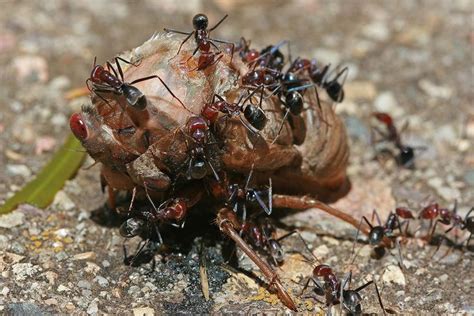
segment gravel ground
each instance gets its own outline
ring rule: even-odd
[[[474,204],[473,1],[264,1],[194,0],[179,6],[172,1],[51,1],[3,1],[0,16],[0,149],[0,200],[5,200],[35,176],[69,132],[68,116],[89,100],[85,97],[68,103],[63,96],[69,89],[82,86],[89,73],[94,55],[102,61],[142,43],[156,30],[166,27],[189,30],[191,17],[199,11],[206,12],[212,23],[227,13],[231,16],[216,32],[222,38],[237,40],[241,36],[252,39],[252,45],[259,47],[290,38],[292,54],[319,58],[324,61],[350,66],[350,74],[345,86],[346,100],[336,108],[346,121],[351,141],[351,164],[349,169],[353,190],[335,205],[357,216],[369,215],[375,207],[384,219],[396,204],[419,210],[425,201],[436,201],[449,208],[458,200],[460,214],[464,215]],[[0,312],[10,314],[137,314],[283,311],[275,295],[266,292],[259,274],[245,257],[240,260],[241,271],[224,266],[226,245],[210,222],[212,218],[190,218],[184,231],[172,229],[165,233],[167,243],[171,246],[171,255],[155,254],[136,268],[124,264],[123,239],[119,236],[115,217],[103,210],[105,196],[100,193],[98,168],[91,168],[80,172],[56,197],[55,202],[44,211],[25,205],[9,215],[0,217]],[[406,270],[400,270],[394,251],[377,260],[373,259],[369,245],[357,244],[359,254],[351,265],[354,230],[336,220],[323,216],[316,210],[288,214],[278,213],[281,228],[297,227],[320,259],[330,264],[341,278],[352,270],[354,287],[374,278],[379,285],[384,303],[391,310],[408,314],[474,314],[472,251],[443,247],[432,257],[436,248],[418,239],[408,240],[402,248]],[[375,160],[369,145],[371,111],[386,111],[393,115],[399,127],[410,122],[402,138],[407,144],[426,147],[417,153],[417,170],[400,169],[389,160],[382,164]],[[316,312],[325,308],[315,300],[299,296],[304,280],[311,272],[311,264],[302,259],[303,246],[297,237],[283,241],[286,251],[294,250],[279,271],[285,284],[290,288],[301,311]],[[374,289],[369,287],[362,291],[364,312],[380,313]],[[204,257],[209,277],[210,301],[203,298],[199,276],[199,262]],[[140,240],[128,240],[125,246],[131,253]]]

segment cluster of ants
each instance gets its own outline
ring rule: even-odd
[[[225,173],[213,164],[209,148],[217,145],[214,126],[221,120],[227,118],[237,118],[249,132],[257,134],[265,128],[268,118],[262,107],[263,100],[275,96],[281,104],[283,118],[276,137],[270,142],[275,143],[289,114],[299,116],[304,109],[304,94],[314,88],[319,103],[318,88],[324,89],[331,100],[337,103],[344,100],[343,85],[348,72],[347,67],[337,71],[330,71],[330,64],[321,65],[315,61],[299,57],[288,62],[280,49],[286,41],[258,50],[250,47],[250,42],[242,38],[238,44],[209,37],[211,33],[226,19],[227,14],[214,27],[208,28],[208,17],[199,13],[192,20],[194,30],[188,33],[165,28],[165,32],[186,35],[175,55],[179,54],[184,44],[193,36],[196,46],[189,60],[198,53],[197,66],[189,71],[203,71],[221,61],[225,53],[230,55],[230,61],[236,53],[242,61],[248,65],[249,71],[240,78],[243,93],[236,103],[229,102],[222,96],[214,94],[211,100],[203,105],[199,114],[191,114],[182,130],[189,140],[187,158],[179,174],[186,180],[196,181],[203,180],[211,195],[231,210],[226,221],[236,223],[240,237],[277,266],[282,264],[285,256],[281,242],[295,231],[277,238],[277,229],[267,216],[272,213],[272,183],[270,178],[266,187],[251,187],[252,170],[245,179]],[[155,237],[161,245],[163,241],[158,227],[164,223],[183,228],[189,208],[194,204],[184,197],[173,197],[156,206],[147,190],[169,185],[166,178],[155,176],[151,173],[142,179],[146,194],[152,207],[145,210],[133,208],[134,190],[130,207],[125,212],[128,218],[120,227],[120,234],[125,237],[146,236],[146,240],[139,248],[130,265]],[[138,67],[140,63],[134,63],[116,56],[115,67],[107,61],[106,67],[95,64],[87,83],[89,90],[108,105],[107,94],[121,95],[130,107],[137,110],[145,110],[148,105],[146,96],[134,85],[139,82],[157,78],[176,101],[187,110],[184,104],[157,74],[125,83],[120,62]],[[325,296],[325,305],[330,307],[339,303],[345,311],[354,314],[361,314],[361,300],[360,291],[373,283],[376,289],[380,305],[384,314],[385,310],[376,284],[373,280],[354,290],[350,290],[351,272],[342,280],[337,278],[331,267],[320,263],[315,267],[304,288],[303,293],[312,281],[315,294]],[[377,214],[378,226],[371,224],[366,217],[361,218],[370,227],[369,244],[379,247],[398,245],[398,237],[407,236],[409,222],[415,218],[414,213],[407,208],[397,208],[382,225]],[[454,229],[467,230],[471,235],[467,241],[468,245],[474,231],[472,211],[463,219],[456,213],[456,209],[451,211],[432,204],[421,211],[418,218],[431,221],[429,237],[430,239],[438,223],[450,226],[445,233]],[[400,152],[395,158],[401,165],[408,166],[414,162],[414,148],[402,144],[398,133],[390,116],[384,113],[375,113],[375,118],[387,126],[387,133],[381,133],[386,141],[393,142]],[[74,114],[70,121],[71,129],[78,138],[85,139],[88,135],[87,126],[79,114]],[[291,298],[281,299],[290,309],[297,310]],[[220,43],[228,46],[224,51],[219,48]],[[252,101],[260,95],[258,102]]]

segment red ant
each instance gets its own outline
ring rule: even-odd
[[[226,15],[215,25],[211,28],[207,30],[208,24],[208,19],[206,15],[202,14],[198,14],[193,17],[192,21],[194,30],[191,32],[186,32],[164,28],[164,31],[168,33],[173,33],[182,34],[187,36],[180,45],[176,55],[178,55],[185,42],[193,35],[195,39],[196,47],[189,59],[196,54],[199,49],[200,55],[198,62],[198,66],[194,70],[202,70],[217,63],[222,57],[222,52],[220,52],[218,47],[213,42],[228,44],[232,45],[231,58],[231,63],[235,45],[236,44],[226,41],[210,38],[210,32],[216,29],[229,15]],[[218,53],[209,52],[212,44],[218,51]],[[220,56],[216,58],[219,54]]]
[[[163,245],[163,240],[158,227],[161,222],[168,223],[174,226],[182,227],[188,210],[188,203],[186,199],[182,198],[168,199],[157,208],[154,204],[150,197],[149,199],[153,207],[152,209],[138,212],[124,222],[119,228],[119,232],[122,237],[129,238],[141,235],[145,235],[147,239],[138,249],[135,255],[130,262],[130,265],[133,265],[146,246],[150,243],[154,233],[158,238],[158,242]]]
[[[341,303],[343,309],[351,314],[360,315],[362,312],[361,304],[362,298],[359,292],[368,286],[374,284],[380,306],[384,315],[386,315],[378,287],[374,280],[368,282],[354,290],[350,290],[350,286],[352,277],[352,272],[349,272],[347,276],[341,281],[334,273],[331,267],[324,264],[320,264],[313,269],[311,278],[309,277],[301,293],[302,296],[308,285],[311,280],[315,286],[314,290],[317,295],[324,295],[328,310],[330,310],[332,306]]]
[[[335,102],[339,103],[343,101],[344,97],[344,93],[343,86],[348,74],[348,69],[349,68],[345,67],[336,74],[333,78],[329,80],[328,78],[330,75],[328,72],[331,64],[328,64],[323,67],[319,67],[314,59],[310,61],[311,60],[306,59],[298,58],[293,61],[289,68],[289,71],[294,72],[298,72],[306,70],[313,83],[325,89],[329,97]],[[342,82],[343,83],[339,83],[339,79],[344,76]]]
[[[376,142],[385,141],[392,142],[399,151],[398,155],[391,154],[395,159],[398,165],[411,169],[414,168],[415,158],[415,149],[425,149],[425,147],[415,147],[403,145],[400,138],[400,134],[397,129],[393,122],[392,118],[389,114],[381,112],[374,112],[372,115],[380,122],[386,125],[387,133],[382,133],[379,129],[375,128],[376,131],[383,136],[383,139]],[[406,128],[406,124],[402,129],[402,130]]]
[[[276,228],[268,218],[264,218],[258,221],[246,220],[242,224],[240,233],[244,239],[256,248],[267,252],[274,262],[275,266],[281,265],[284,260],[284,252],[282,247],[280,241],[290,236],[293,232],[284,235],[278,238],[275,238]]]
[[[201,111],[201,115],[208,120],[213,125],[217,120],[219,112],[225,114],[227,117],[238,116],[243,125],[249,130],[254,133],[256,133],[264,128],[268,119],[261,107],[263,96],[263,88],[258,107],[250,102],[246,105],[245,104],[257,91],[259,89],[254,89],[244,100],[242,95],[237,103],[229,103],[220,96],[215,94],[211,102],[204,105]],[[239,115],[243,113],[247,123]]]
[[[107,70],[102,66],[96,64],[96,57],[94,60],[94,65],[90,77],[85,81],[90,91],[94,93],[108,104],[110,104],[98,93],[102,92],[119,94],[124,96],[128,104],[133,108],[140,110],[144,110],[147,106],[147,100],[145,95],[137,88],[132,85],[144,81],[156,78],[160,80],[160,81],[171,95],[175,99],[186,109],[184,105],[174,94],[160,77],[156,75],[149,76],[137,79],[129,83],[124,82],[123,72],[119,62],[121,61],[134,66],[138,65],[119,57],[115,57],[115,63],[117,67],[118,73],[117,72],[110,62],[107,62]],[[90,81],[92,85],[88,85]]]
[[[242,61],[247,62],[245,63],[251,64],[256,60],[259,58],[260,54],[256,49],[250,49],[250,45],[251,41],[247,41],[245,38],[241,37],[240,41],[236,49],[239,53],[239,55],[242,59]]]
[[[433,203],[429,205],[422,209],[419,216],[420,219],[430,219],[430,224],[428,238],[430,240],[435,232],[436,228],[438,222],[445,225],[452,225],[449,229],[444,232],[447,233],[456,227],[463,227],[465,220],[461,219],[463,218],[457,214],[457,203],[456,201],[453,208],[454,209],[450,211],[449,209],[439,207],[438,203]],[[436,220],[434,224],[433,226],[433,220]]]
[[[209,126],[207,120],[200,116],[191,116],[188,120],[185,126],[185,135],[189,136],[193,140],[194,144],[190,150],[190,158],[188,163],[187,176],[188,180],[192,179],[197,180],[204,178],[208,173],[210,168],[217,181],[220,181],[216,170],[208,158],[206,151],[206,146],[210,145],[209,140]]]

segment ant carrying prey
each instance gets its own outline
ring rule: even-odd
[[[212,28],[208,29],[208,24],[209,22],[207,16],[203,14],[198,14],[193,17],[192,21],[194,30],[191,32],[186,32],[165,28],[164,31],[168,33],[173,33],[182,34],[187,36],[180,45],[176,57],[181,52],[182,47],[189,39],[193,34],[196,43],[196,47],[192,54],[188,59],[188,60],[196,54],[199,49],[200,55],[198,65],[195,70],[202,70],[217,63],[222,57],[222,53],[214,42],[228,44],[232,45],[231,54],[231,62],[233,56],[235,44],[230,42],[213,38],[210,37],[210,33],[218,27],[229,15],[226,15],[216,24]],[[211,44],[218,52],[218,53],[211,52]]]

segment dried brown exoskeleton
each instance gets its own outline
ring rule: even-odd
[[[274,207],[300,209],[317,207],[357,226],[359,222],[349,215],[332,208],[322,202],[333,201],[344,195],[350,187],[346,174],[349,152],[344,125],[328,103],[320,103],[313,87],[304,92],[304,108],[301,115],[285,114],[280,98],[268,93],[251,91],[242,85],[242,77],[249,72],[251,66],[243,61],[236,50],[235,54],[223,44],[219,51],[219,61],[199,68],[199,55],[192,56],[195,48],[193,42],[181,47],[182,39],[177,35],[157,34],[141,46],[121,56],[114,65],[109,63],[104,76],[113,76],[119,81],[93,73],[90,79],[92,104],[70,118],[71,129],[92,157],[102,164],[102,181],[109,189],[109,201],[114,202],[113,193],[117,190],[127,190],[144,194],[156,202],[166,201],[166,205],[146,214],[146,219],[150,221],[162,219],[182,221],[188,211],[201,199],[215,200],[216,222],[222,232],[234,240],[237,244],[260,268],[287,307],[296,311],[295,304],[284,288],[276,273],[239,235],[240,224],[237,215],[225,202],[214,197],[215,190],[227,195],[228,178],[245,178],[251,172],[254,186],[267,186],[271,177],[273,195],[270,199]],[[205,186],[213,188],[210,195],[204,190]]]

